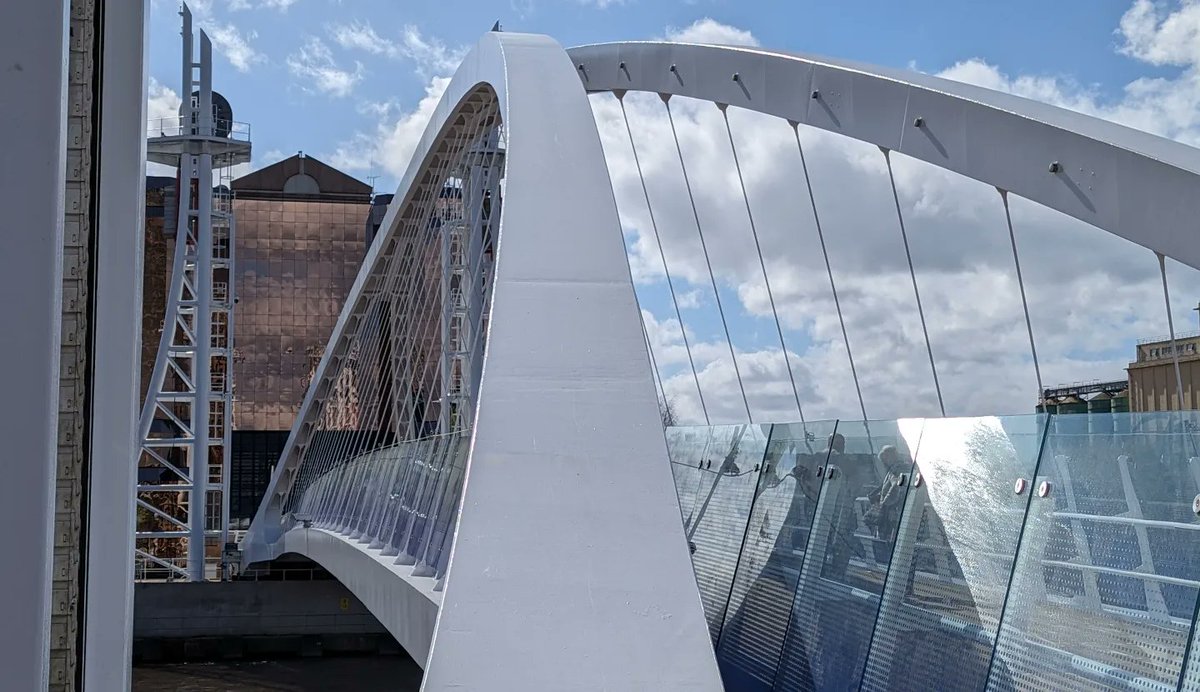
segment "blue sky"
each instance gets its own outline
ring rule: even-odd
[[[587,0],[427,3],[368,0],[201,0],[190,5],[216,45],[215,87],[231,100],[236,119],[253,125],[256,167],[303,150],[391,193],[445,83],[466,48],[498,19],[506,30],[548,33],[565,45],[650,38],[758,45],[924,71],[1077,110],[1194,145],[1200,144],[1200,0],[931,1],[922,3]],[[1037,389],[1001,207],[994,189],[895,155],[896,178],[949,415],[1030,412]],[[929,369],[882,159],[877,148],[805,130],[801,132],[829,236],[829,249],[869,415],[878,418],[936,413]],[[1122,377],[1137,339],[1167,333],[1157,265],[1150,251],[1014,198],[1013,213],[1045,385]],[[805,204],[789,129],[755,114],[731,113],[792,367],[809,420],[859,415],[840,329]],[[713,263],[755,420],[797,420],[794,402],[728,149],[722,149],[725,133],[711,104],[682,103],[676,116],[704,223],[713,230]],[[626,99],[688,334],[713,422],[745,420],[736,380],[681,183],[676,155],[657,99]],[[667,394],[683,420],[699,421],[698,399],[620,117],[611,95],[592,97],[645,320]],[[179,21],[175,2],[153,0],[150,27],[150,115],[168,114],[178,103]],[[1172,264],[1172,312],[1181,331],[1195,324],[1200,278],[1193,269]]]
[[[191,3],[200,23],[216,38],[227,35],[240,51],[218,41],[215,84],[232,102],[237,119],[251,123],[260,162],[267,153],[306,152],[327,158],[354,133],[374,128],[382,103],[398,109],[411,108],[422,98],[431,68],[420,63],[429,56],[397,57],[339,45],[335,33],[340,26],[370,26],[387,45],[403,45],[406,30],[451,58],[499,19],[507,30],[547,33],[566,45],[655,37],[705,18],[752,31],[762,45],[937,72],[967,58],[979,58],[1010,73],[1062,75],[1111,97],[1135,77],[1168,72],[1118,54],[1114,29],[1129,3],[1110,0],[1077,0],[992,2],[945,0],[918,3],[870,2],[741,2],[733,0],[658,1],[516,0],[512,2],[398,2],[391,0],[207,0]],[[177,4],[166,0],[153,1],[150,26],[150,75],[159,83],[177,91],[179,50]],[[359,77],[349,92],[333,95],[313,89],[310,78],[289,69],[289,60],[315,39],[328,49],[331,65]],[[390,189],[395,179],[384,170],[358,170],[355,175],[381,174],[380,189]]]

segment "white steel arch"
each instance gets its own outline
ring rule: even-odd
[[[465,486],[444,594],[424,590],[419,597],[441,605],[426,667],[425,689],[720,689],[720,683],[680,521],[657,401],[611,184],[588,99],[565,52],[548,37],[497,32],[485,35],[459,67],[433,115],[349,297],[243,548],[246,562],[269,559],[289,550],[316,558],[349,585],[419,659],[420,636],[396,630],[421,602],[411,595],[421,589],[394,569],[378,570],[379,554],[368,547],[320,548],[332,535],[284,514],[314,424],[312,411],[331,388],[330,374],[362,316],[388,245],[422,186],[441,183],[428,177],[463,106],[481,94],[494,95],[507,139],[505,185],[481,376],[476,397]]]
[[[909,71],[759,48],[656,42],[623,42],[576,47],[568,51],[588,92],[640,91],[682,96],[740,107],[836,133],[898,152],[1032,200],[1196,268],[1200,268],[1200,243],[1196,242],[1195,221],[1200,215],[1200,149],[1087,115],[997,91]]]

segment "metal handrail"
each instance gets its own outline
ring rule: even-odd
[[[213,132],[203,133],[197,125],[190,128],[186,126],[186,119],[182,116],[170,116],[150,119],[147,124],[147,137],[179,137],[196,134],[216,137],[215,130],[226,129],[229,133],[224,137],[237,141],[251,141],[251,127],[249,123],[238,121],[222,119],[214,120]]]

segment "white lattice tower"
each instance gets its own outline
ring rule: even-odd
[[[139,562],[163,570],[167,578],[182,577],[196,582],[219,574],[205,565],[219,563],[219,549],[209,556],[207,545],[224,546],[228,538],[228,493],[232,391],[231,369],[235,224],[232,211],[231,166],[250,161],[248,129],[216,114],[213,101],[210,39],[201,31],[199,62],[194,61],[190,10],[183,6],[182,93],[189,94],[178,120],[150,123],[148,160],[178,167],[175,251],[160,344],[139,427],[141,445],[136,503],[139,511],[136,554]]]

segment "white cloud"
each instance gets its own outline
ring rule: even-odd
[[[304,88],[338,97],[344,97],[350,94],[363,77],[364,69],[362,63],[356,62],[354,70],[347,70],[337,65],[327,45],[318,38],[309,37],[298,51],[288,56],[287,65],[292,74],[307,81]]]
[[[349,24],[340,24],[330,27],[330,34],[339,46],[348,49],[357,49],[376,55],[388,54],[395,49],[391,44],[380,37],[369,23],[356,21]]]
[[[895,173],[948,415],[1033,412],[1036,385],[1000,196],[992,188],[894,153]],[[801,133],[867,411],[874,418],[937,414],[937,402],[882,155],[872,146],[803,127]],[[1166,333],[1156,258],[1149,250],[1015,197],[1012,206],[1044,385],[1123,377],[1135,339]],[[858,417],[859,407],[804,185],[793,130],[780,120],[732,108],[729,113],[777,308],[783,322],[793,370],[807,419]],[[713,105],[677,98],[671,104],[755,420],[796,420],[797,414],[720,113]],[[1200,56],[1188,52],[1197,2],[1187,2],[1168,14],[1136,1],[1120,27],[1135,58],[1183,67],[1176,76],[1133,81],[1113,99],[1059,76],[1009,75],[982,60],[965,60],[945,70],[942,75],[1070,108],[1190,143],[1200,143]],[[654,95],[630,94],[625,98],[657,223],[682,307],[699,298],[705,309],[683,313],[708,411],[714,423],[745,420],[745,412],[715,305],[663,104]],[[593,110],[600,130],[642,304],[659,306],[645,319],[667,392],[682,420],[702,421],[695,385],[669,298],[623,122],[614,96],[594,95]],[[1190,302],[1200,294],[1200,275],[1173,262],[1169,267],[1176,325],[1195,324]],[[750,32],[706,20],[666,34],[675,41],[755,43]],[[1154,11],[1150,23],[1136,16],[1148,6]]]
[[[343,48],[363,51],[371,54],[410,60],[415,64],[418,75],[426,79],[436,76],[450,74],[455,70],[466,52],[465,48],[448,48],[443,41],[434,37],[427,37],[415,25],[405,25],[402,29],[399,39],[393,41],[380,36],[369,22],[355,21],[346,24],[337,24],[329,27],[330,34],[336,43]]]
[[[148,135],[152,136],[169,132],[178,122],[181,99],[178,93],[171,88],[157,81],[154,77],[150,77],[147,92],[147,103]],[[148,162],[146,169],[147,175],[174,175],[176,170],[174,167]]]
[[[402,32],[401,51],[403,55],[417,64],[419,72],[427,76],[450,74],[456,69],[466,52],[465,48],[448,48],[440,39],[424,36],[418,28],[412,25],[406,25]]]
[[[271,9],[285,12],[298,1],[296,0],[256,0],[229,0],[228,6],[231,11],[258,9]]]
[[[210,16],[213,4],[213,0],[190,0],[186,3],[196,18],[201,19],[206,18]]]
[[[721,23],[711,18],[706,17],[695,21],[685,28],[668,27],[666,31],[666,40],[674,42],[728,45],[759,46],[759,42],[750,31],[741,29]]]
[[[364,172],[381,172],[397,180],[403,176],[416,145],[420,139],[454,71],[466,53],[466,48],[448,48],[441,40],[424,36],[417,27],[405,25],[397,41],[387,41],[367,22],[352,22],[329,27],[330,34],[340,47],[414,62],[418,75],[428,80],[423,96],[413,108],[406,110],[397,101],[362,101],[357,106],[358,112],[377,116],[378,122],[374,129],[357,133],[340,143],[327,158],[332,165],[349,171]]]
[[[178,117],[181,98],[175,90],[157,81],[154,77],[150,77],[148,87],[147,116],[150,121],[156,121],[162,119],[174,119]]]
[[[247,72],[256,64],[264,62],[267,58],[250,44],[257,38],[257,32],[251,31],[244,34],[233,24],[224,24],[217,22],[206,22],[206,30],[214,46],[219,53],[225,56],[236,69],[242,72]]]
[[[691,290],[677,294],[677,300],[678,304],[681,309],[692,309],[701,307],[703,303],[703,296],[699,290]]]
[[[413,152],[449,81],[446,76],[433,79],[426,88],[425,94],[414,109],[401,113],[393,119],[389,117],[381,122],[373,132],[357,134],[349,140],[342,142],[328,158],[330,164],[338,168],[349,171],[383,171],[395,178],[400,178],[406,169]],[[387,113],[393,112],[394,108],[388,108]]]
[[[1032,412],[1035,382],[1000,198],[994,189],[897,154],[892,158],[948,415]],[[866,407],[873,418],[937,414],[937,404],[882,155],[872,146],[802,127],[801,132]],[[1123,377],[1133,340],[1166,331],[1156,262],[1150,251],[1015,197],[1012,209],[1045,384]],[[776,119],[731,108],[730,116],[796,383],[808,420],[857,417],[859,407],[790,127]],[[672,106],[721,293],[734,333],[738,362],[756,420],[796,420],[795,405],[719,111],[712,105],[674,98]],[[1126,53],[1148,62],[1183,66],[1176,76],[1135,80],[1113,99],[1062,77],[1011,75],[979,59],[963,60],[940,74],[1074,109],[1188,142],[1200,143],[1200,57],[1188,52],[1185,26],[1197,3],[1189,1],[1170,14],[1138,0],[1121,23]],[[654,95],[630,94],[625,98],[709,414],[714,423],[744,420],[745,412],[715,304],[663,105]],[[675,321],[619,108],[612,95],[595,95],[593,104],[642,302],[647,328],[669,397],[683,421],[703,419],[679,324]],[[363,102],[358,109],[381,119],[377,127],[345,140],[327,160],[346,171],[378,171],[400,178],[461,54],[406,28],[396,40],[384,39],[367,23],[331,27],[332,39],[344,48],[415,61],[434,74],[421,101],[407,110],[393,102]],[[665,31],[671,41],[758,45],[751,32],[703,18],[689,26]],[[1189,301],[1200,294],[1197,272],[1171,264],[1176,325],[1190,324]]]
[[[373,116],[377,118],[385,118],[398,109],[400,104],[394,99],[390,99],[385,101],[374,101],[366,100],[358,102],[355,108],[358,113],[364,115]]]
[[[1121,51],[1126,54],[1155,65],[1183,65],[1194,66],[1200,62],[1200,3],[1195,0],[1183,0],[1179,9],[1169,13],[1165,12],[1162,4],[1146,0],[1135,0],[1132,6],[1121,18],[1118,33],[1124,40]]]
[[[358,113],[376,118],[378,122],[374,128],[356,133],[339,143],[333,152],[325,156],[331,165],[349,171],[364,173],[381,172],[392,178],[401,178],[406,170],[413,151],[449,81],[449,76],[458,66],[466,52],[465,47],[449,48],[440,39],[426,36],[414,25],[404,25],[396,39],[384,38],[369,22],[356,20],[346,23],[333,24],[327,27],[331,39],[341,48],[413,63],[415,74],[427,81],[424,95],[413,108],[406,110],[395,100],[362,100],[355,105]],[[326,57],[329,50],[321,43]]]

